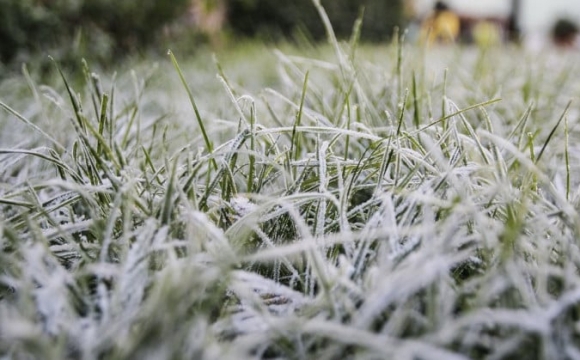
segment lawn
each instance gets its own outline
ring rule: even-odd
[[[580,197],[579,54],[554,50],[536,53],[520,48],[433,47],[428,49],[409,44],[369,45],[331,40],[328,45],[306,46],[242,44],[214,55],[204,50],[189,58],[172,53],[162,60],[123,62],[116,73],[91,70],[89,58],[82,71],[67,71],[38,80],[26,70],[0,83],[0,355],[17,359],[580,359]]]

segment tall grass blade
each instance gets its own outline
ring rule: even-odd
[[[179,65],[172,51],[168,51],[168,55],[169,55],[174,67],[177,72],[183,86],[187,93],[196,117],[198,125],[202,134],[205,144],[207,150],[210,155],[213,151],[213,146],[206,131],[204,124],[192,92],[187,83]],[[218,167],[216,162],[213,158],[209,160],[216,171]]]
[[[541,158],[548,145],[548,144],[554,135],[561,122],[565,119],[569,109],[573,101],[569,101],[560,117],[557,122],[552,129],[542,147],[535,161],[537,163]]]

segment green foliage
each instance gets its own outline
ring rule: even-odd
[[[78,55],[91,54],[92,59],[109,60],[113,56],[120,55],[152,43],[161,28],[183,13],[189,2],[188,0],[175,0],[170,2],[129,0],[125,1],[65,0],[48,1],[18,0],[0,0],[0,60],[6,63],[19,57],[27,60],[26,54],[49,51],[55,58],[64,59]]]
[[[189,4],[190,0],[155,1],[157,0],[135,0],[125,1],[105,0],[93,1],[85,1],[83,7],[83,15],[98,27],[104,29],[116,39],[118,48],[122,51],[146,45],[150,43],[154,40],[159,29],[173,19],[182,14]]]
[[[293,35],[296,31],[305,31],[315,39],[322,39],[325,35],[324,27],[320,21],[318,14],[311,0],[300,0],[284,2],[278,2],[266,0],[228,0],[229,14],[228,21],[234,31],[247,35],[257,35],[267,38],[276,38]],[[361,35],[363,39],[372,40],[382,40],[392,35],[394,27],[402,25],[404,20],[402,2],[401,0],[367,0],[363,1],[347,0],[321,1],[333,24],[334,30],[339,37],[350,37],[355,22],[360,13],[361,9],[365,10]]]
[[[78,1],[57,1],[49,7],[42,2],[30,0],[0,0],[0,52],[1,60],[5,62],[14,58],[20,49],[33,50],[44,47],[48,44],[53,44],[58,37],[66,33],[66,31],[63,27],[63,23],[74,16],[78,11],[80,4]]]

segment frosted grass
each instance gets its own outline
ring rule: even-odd
[[[574,78],[578,54],[549,52],[534,55],[518,48],[487,49],[465,48],[421,49],[408,45],[371,46],[337,42],[330,35],[331,46],[303,52],[290,46],[266,53],[256,45],[217,55],[213,64],[208,56],[143,65],[115,76],[95,75],[86,64],[84,81],[65,82],[57,77],[39,85],[28,75],[6,80],[0,91],[2,144],[0,151],[0,353],[7,358],[268,359],[272,358],[369,359],[556,359],[579,358],[579,215],[578,81]]]

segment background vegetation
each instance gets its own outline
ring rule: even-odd
[[[205,42],[203,18],[215,12],[226,12],[223,24],[219,20],[217,26],[234,38],[259,36],[263,39],[280,40],[299,33],[307,38],[321,40],[325,33],[311,0],[301,0],[282,3],[268,0],[206,0],[144,1],[130,0],[124,1],[58,0],[54,1],[14,0],[0,0],[0,60],[5,64],[15,61],[19,63],[36,59],[37,54],[48,55],[70,64],[78,63],[81,57],[86,56],[97,62],[108,63],[132,54],[157,47],[162,49],[156,53],[165,53],[169,42],[186,50],[196,49]],[[350,0],[324,1],[331,18],[337,25],[336,30],[339,37],[347,37],[351,34],[354,23],[362,7],[366,7],[362,35],[364,39],[375,40],[388,39],[396,25],[401,23],[401,0],[382,1],[368,0],[364,2]]]
[[[234,32],[254,36],[258,35],[263,38],[287,38],[301,32],[302,34],[317,40],[323,39],[326,35],[324,27],[311,0],[300,0],[288,2],[277,2],[266,0],[228,0],[229,23]],[[322,2],[333,24],[336,35],[340,38],[349,37],[352,33],[355,22],[364,8],[364,14],[361,35],[364,40],[383,41],[390,38],[395,27],[403,25],[404,21],[402,14],[402,0],[369,0],[363,1],[337,0]]]
[[[97,60],[109,60],[125,52],[139,48],[150,43],[159,34],[160,28],[183,13],[189,4],[189,0],[178,0],[169,2],[149,1],[111,1],[59,0],[55,1],[11,0],[0,0],[0,31],[0,54],[2,61],[7,62],[24,53],[39,53],[55,51],[58,53],[52,55],[57,58],[64,56],[63,52],[71,51],[84,54],[89,54]]]

